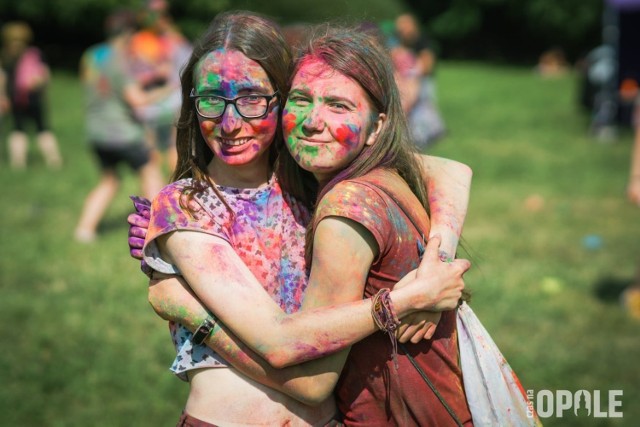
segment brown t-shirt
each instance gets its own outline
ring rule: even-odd
[[[394,172],[378,169],[360,178],[340,182],[324,196],[317,208],[315,226],[323,218],[330,216],[346,217],[361,224],[375,237],[379,247],[379,254],[372,264],[364,293],[364,298],[373,296],[382,288],[391,288],[406,274],[417,267],[419,260],[417,240],[422,240],[421,233],[428,235],[430,225],[427,213],[405,182]],[[444,426],[455,425],[454,420],[400,349],[398,353],[398,369],[393,364],[391,342],[388,335],[380,331],[352,346],[336,390],[337,403],[347,426]],[[456,316],[454,311],[443,312],[433,339],[415,344],[405,344],[407,349],[463,424],[472,425],[471,418],[463,388],[458,358]],[[422,232],[418,232],[396,203],[400,203],[414,219]]]

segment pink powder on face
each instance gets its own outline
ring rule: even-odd
[[[285,134],[288,134],[294,129],[296,125],[297,117],[294,113],[290,113],[285,110],[284,114],[282,118],[282,123]]]
[[[277,127],[277,121],[278,117],[277,114],[273,114],[272,115],[272,111],[277,113],[278,107],[276,107],[269,110],[270,112],[264,118],[251,119],[252,125],[256,132],[266,134],[273,133],[275,128]]]
[[[336,129],[335,134],[336,141],[347,147],[357,146],[359,142],[360,136],[360,128],[354,125],[346,124],[342,124]]]

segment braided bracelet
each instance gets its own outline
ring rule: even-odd
[[[382,331],[388,334],[391,341],[393,358],[396,369],[398,368],[397,357],[397,342],[395,334],[400,322],[395,312],[388,288],[383,288],[378,291],[372,300],[372,316],[377,327]]]

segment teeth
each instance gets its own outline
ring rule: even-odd
[[[244,144],[248,142],[251,138],[247,138],[231,139],[220,138],[220,140],[224,145],[233,146],[239,146]]]

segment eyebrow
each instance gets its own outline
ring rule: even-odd
[[[321,98],[326,102],[341,102],[349,105],[356,109],[356,104],[348,98],[337,95],[326,96]],[[309,91],[305,89],[293,89],[289,92],[289,96],[294,94],[303,95],[311,97],[311,95]]]
[[[301,89],[293,89],[289,91],[289,95],[296,94],[305,95],[310,96],[309,92],[307,90]]]
[[[243,87],[238,90],[239,95],[240,94],[247,93],[270,94],[272,92],[266,88],[262,87],[254,86],[246,86],[248,87]]]
[[[272,92],[265,88],[252,85],[245,87],[240,88],[237,92],[239,96],[250,94],[270,95]],[[209,87],[203,87],[202,91],[198,91],[198,95],[203,95],[222,96],[222,91],[220,87],[215,88]]]
[[[323,98],[328,102],[339,102],[347,104],[353,107],[354,108],[356,108],[356,105],[351,99],[337,95],[330,95],[332,96],[327,96]]]

